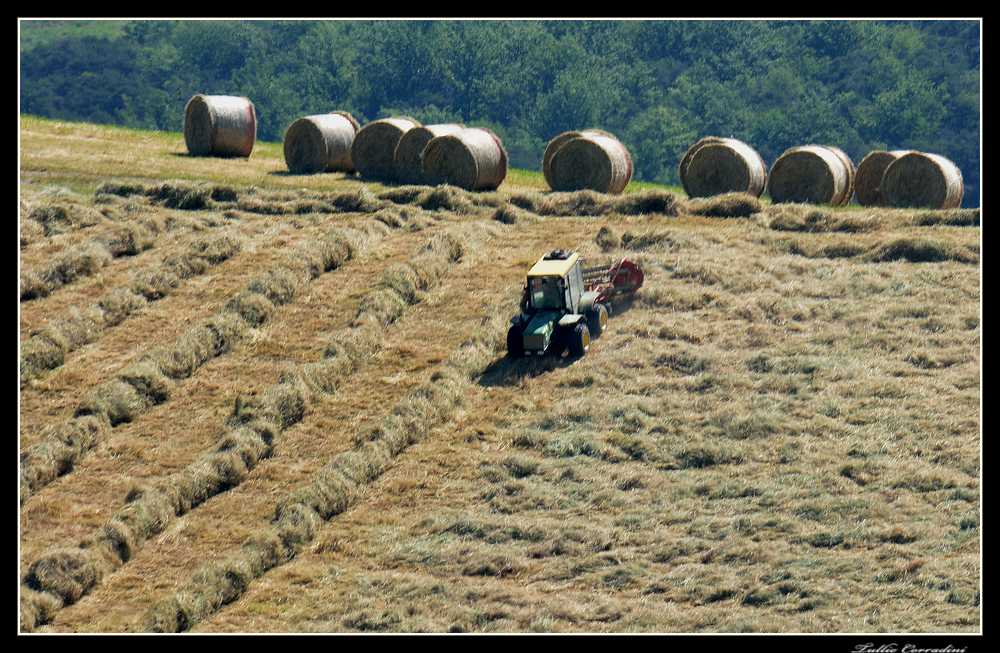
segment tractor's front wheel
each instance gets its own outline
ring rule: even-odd
[[[569,348],[572,356],[578,358],[584,356],[589,349],[591,338],[590,332],[586,324],[578,323],[570,334],[570,344]]]
[[[588,327],[593,338],[596,339],[606,330],[609,314],[607,308],[602,304],[595,304],[587,313]]]
[[[508,356],[512,358],[521,358],[524,354],[522,330],[519,325],[515,324],[510,327],[507,334],[507,348]]]

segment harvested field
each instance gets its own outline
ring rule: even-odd
[[[288,177],[281,144],[257,143],[249,161],[185,157],[184,137],[33,120],[23,122],[21,272],[143,219],[163,224],[152,249],[116,259],[21,308],[21,360],[35,366],[21,389],[20,626],[31,632],[981,632],[981,244],[979,211],[769,204],[745,192],[692,200],[673,189],[631,186],[622,194],[544,192],[545,183],[513,170],[495,191],[468,192],[452,186],[387,186],[334,172]],[[594,261],[628,257],[642,264],[647,281],[633,300],[616,303],[607,328],[583,358],[507,359],[503,339],[527,270],[543,252],[573,248]]]

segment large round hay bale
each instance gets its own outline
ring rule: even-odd
[[[561,133],[548,142],[543,154],[542,169],[545,180],[550,187],[552,186],[551,175],[551,159],[557,151],[571,139],[586,135],[598,135],[612,138],[616,138],[613,134],[599,129],[587,129],[580,131],[567,131]]]
[[[424,149],[422,170],[428,183],[435,184],[449,184],[468,190],[495,190],[505,179],[508,167],[507,154],[498,136],[487,128],[464,128],[458,132],[433,138]]]
[[[185,106],[184,135],[189,154],[196,156],[228,156],[249,157],[253,149],[256,137],[257,121],[254,104],[247,98],[243,97],[198,94],[192,97]]]
[[[410,130],[421,125],[417,120],[407,117],[395,117],[376,120],[365,125],[355,136],[351,151],[351,156],[355,169],[364,177],[382,180],[394,180],[396,172],[394,157],[395,151],[403,135]]]
[[[286,132],[284,140],[284,155],[289,171],[298,174],[306,174],[322,172],[354,172],[350,154],[355,136],[360,127],[355,119],[348,112],[334,112],[329,114],[312,115],[301,118],[292,123]]]
[[[826,146],[816,145],[807,145],[789,148],[775,161],[768,176],[767,188],[772,200],[779,204],[784,202],[840,205],[849,195],[850,184],[853,178],[852,166],[848,165],[841,156]]]
[[[422,170],[422,155],[427,144],[435,137],[454,134],[463,129],[464,125],[450,123],[448,124],[425,125],[411,129],[404,134],[397,145],[394,155],[397,180],[403,183],[412,184],[425,184],[429,182]]]
[[[858,165],[855,183],[855,195],[860,205],[867,206],[884,206],[884,199],[881,192],[881,184],[885,171],[892,162],[911,151],[907,150],[886,151],[876,150],[866,155]]]
[[[550,162],[551,188],[556,191],[573,191],[587,189],[610,194],[620,194],[631,179],[633,168],[631,155],[625,146],[615,138],[594,134],[587,134],[569,140],[558,149],[552,157]]]
[[[734,192],[742,192],[758,197],[763,193],[767,178],[767,168],[760,154],[747,144],[739,140],[727,138],[707,137],[698,141],[686,152],[679,167],[679,174],[684,188],[689,197],[707,197]]]
[[[882,196],[888,206],[904,208],[919,208],[948,209],[960,207],[964,193],[963,177],[960,170],[953,162],[943,156],[921,152],[908,152],[889,164],[885,171],[881,184]]]

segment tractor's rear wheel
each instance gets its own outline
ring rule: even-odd
[[[586,324],[578,323],[571,332],[570,337],[569,349],[572,356],[578,358],[584,356],[589,349],[591,339],[590,332]]]
[[[522,331],[519,325],[514,324],[510,327],[507,334],[507,348],[508,356],[512,358],[521,358],[524,354]]]
[[[596,339],[606,330],[609,314],[607,308],[602,304],[595,304],[587,313],[588,327],[593,338]]]

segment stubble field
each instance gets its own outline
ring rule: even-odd
[[[180,136],[21,118],[20,626],[33,631],[440,632],[980,632],[980,211],[923,211],[772,205],[744,196],[690,201],[674,190],[642,185],[617,198],[590,193],[549,194],[536,174],[514,171],[496,193],[469,193],[449,187],[392,187],[338,174],[287,175],[278,144],[260,144],[249,161],[188,158]],[[508,360],[503,340],[528,266],[556,247],[576,250],[592,261],[629,257],[642,263],[647,281],[632,301],[616,305],[608,330],[582,359]]]

